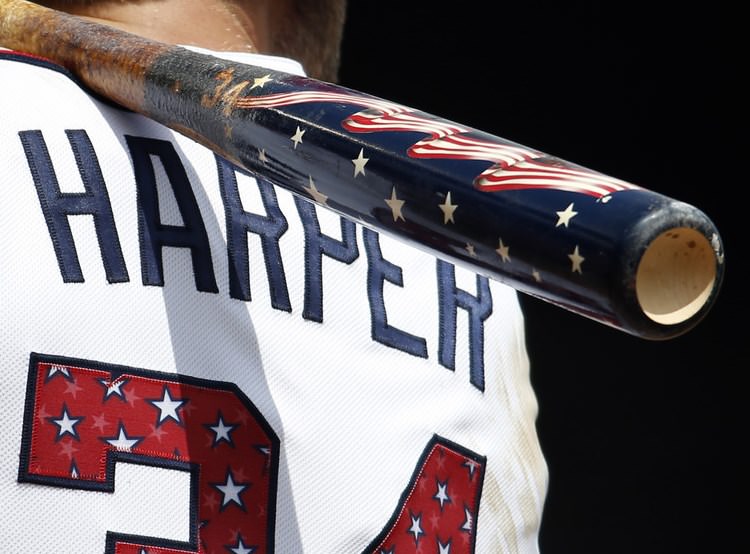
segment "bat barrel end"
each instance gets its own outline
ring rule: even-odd
[[[673,227],[662,232],[647,246],[636,271],[635,284],[637,300],[643,312],[650,320],[663,325],[676,325],[684,323],[699,314],[712,299],[720,280],[720,270],[723,263],[723,258],[718,247],[718,236],[712,241],[701,231],[688,227]]]

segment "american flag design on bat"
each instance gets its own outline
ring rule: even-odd
[[[555,189],[587,194],[599,198],[618,191],[636,189],[640,187],[621,180],[588,170],[570,167],[538,151],[496,138],[489,140],[471,137],[471,129],[424,114],[415,113],[413,109],[384,100],[346,93],[318,91],[301,91],[255,97],[251,96],[240,99],[234,104],[238,108],[276,108],[298,104],[313,103],[338,103],[363,106],[365,110],[354,113],[342,121],[342,127],[352,133],[397,132],[409,132],[426,133],[428,137],[415,143],[405,151],[409,157],[423,159],[481,160],[493,162],[492,166],[478,175],[473,183],[479,190],[492,191],[527,189]]]
[[[225,61],[173,49],[155,61],[146,76],[146,114],[201,141],[236,165],[376,231],[395,236],[452,263],[458,264],[566,309],[640,337],[659,340],[680,335],[699,322],[713,303],[724,273],[723,245],[711,220],[697,208],[642,187],[470,127],[410,107],[330,83]],[[196,70],[171,81],[176,58]],[[172,114],[189,114],[176,120]]]
[[[584,316],[646,339],[663,339],[681,335],[699,322],[709,311],[719,291],[725,269],[723,244],[714,223],[694,206],[474,128],[348,88],[294,74],[240,63],[181,47],[164,44],[22,2],[3,3],[24,12],[28,31],[10,25],[6,30],[5,43],[60,62],[98,95],[145,115],[200,142],[236,166],[375,231],[391,235],[448,261]],[[67,41],[72,37],[96,37],[84,45]]]
[[[60,62],[97,94],[189,136],[240,168],[378,232],[385,233],[449,261],[581,315],[643,338],[664,339],[681,335],[697,324],[709,311],[718,294],[725,270],[723,243],[713,222],[697,207],[477,129],[345,87],[294,74],[241,63],[194,50],[153,41],[24,2],[6,1],[8,13],[22,12],[26,30],[11,25],[6,31],[5,43]],[[96,37],[85,44],[68,41],[69,37]]]
[[[236,165],[376,231],[386,233],[522,291],[608,325],[645,338],[662,339],[680,335],[702,319],[716,295],[723,276],[723,246],[713,223],[697,208],[655,192],[491,134],[410,107],[330,83],[219,59],[172,47],[153,61],[146,72],[144,114],[194,137]],[[191,71],[175,71],[175,66],[190,67]]]

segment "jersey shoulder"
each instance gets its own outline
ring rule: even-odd
[[[3,85],[0,89],[0,109],[5,116],[14,110],[14,106],[20,107],[33,103],[39,111],[44,111],[47,106],[59,110],[65,110],[66,94],[84,97],[89,97],[112,107],[120,107],[93,91],[65,67],[47,58],[24,52],[5,49],[0,46],[0,81]]]
[[[72,74],[65,68],[49,59],[29,53],[1,48],[0,46],[0,74],[12,77],[16,75],[18,79],[2,79],[7,84],[4,88],[15,88],[24,84],[20,77],[35,74],[43,74],[48,73],[57,74],[66,78],[80,86],[80,84]]]

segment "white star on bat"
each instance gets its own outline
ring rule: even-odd
[[[466,242],[465,249],[471,257],[476,257],[475,247],[473,244],[467,243]]]
[[[313,180],[311,176],[309,176],[309,186],[304,188],[316,202],[323,205],[327,205],[328,196],[324,194],[317,189]]]
[[[439,208],[440,208],[444,215],[444,224],[447,224],[448,222],[455,223],[454,218],[454,213],[458,205],[452,204],[451,197],[451,192],[449,191],[446,196],[445,202],[443,204],[439,204]]]
[[[571,271],[576,273],[582,274],[581,264],[586,259],[580,255],[578,246],[577,244],[573,252],[574,253],[569,254],[568,256],[572,263]]]
[[[499,238],[498,243],[498,248],[495,250],[500,257],[501,257],[503,262],[510,262],[509,250],[509,246],[504,244],[501,238]]]
[[[260,148],[258,152],[258,158],[260,162],[264,163],[264,164],[268,162],[268,161],[265,150],[266,149]]]
[[[570,221],[579,212],[573,211],[574,204],[572,203],[563,211],[557,211],[556,213],[558,216],[558,220],[556,224],[556,227],[563,225],[567,228]]]
[[[357,158],[351,160],[354,165],[354,175],[355,179],[360,173],[365,176],[365,166],[370,159],[363,156],[363,150],[361,148]]]
[[[254,78],[253,84],[250,88],[250,90],[254,89],[254,88],[258,87],[262,88],[264,85],[272,80],[270,76],[270,74],[268,74],[264,76],[259,78]]]
[[[539,271],[537,269],[533,269],[532,271],[532,275],[535,280],[535,281],[540,282],[542,281],[541,275]]]
[[[393,187],[392,192],[390,199],[385,199],[392,212],[394,222],[400,218],[401,220],[406,221],[402,213],[402,208],[405,202],[397,198],[395,187]]]
[[[298,145],[298,144],[302,142],[302,138],[305,132],[305,130],[301,130],[299,126],[297,126],[296,129],[295,133],[291,138],[291,139],[294,144],[294,148],[295,150]]]

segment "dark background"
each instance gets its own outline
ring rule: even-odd
[[[638,339],[523,295],[533,382],[539,401],[538,433],[551,475],[540,539],[542,554],[747,553],[746,425],[744,375],[750,367],[745,292],[739,289],[747,268],[739,227],[747,212],[747,148],[740,145],[747,94],[740,90],[740,75],[748,71],[748,49],[740,31],[741,17],[719,3],[681,4],[668,11],[663,3],[560,2],[553,6],[469,1],[453,3],[351,0],[340,83],[483,130],[696,205],[712,218],[722,233],[726,251],[726,277],[719,299],[707,317],[688,334],[662,343]]]

